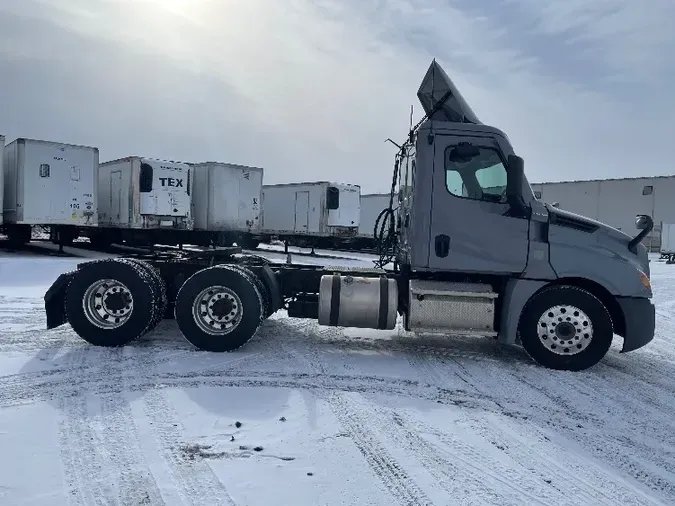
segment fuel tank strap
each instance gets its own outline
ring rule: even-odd
[[[331,293],[331,302],[330,307],[329,322],[330,326],[337,326],[339,318],[340,310],[341,280],[340,274],[334,274],[332,278]]]
[[[380,291],[379,309],[378,316],[378,329],[382,330],[387,328],[388,316],[389,316],[388,312],[389,286],[388,280],[385,276],[381,276],[379,281],[380,285]]]

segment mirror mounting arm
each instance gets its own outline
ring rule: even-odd
[[[631,252],[635,254],[637,253],[637,245],[653,230],[654,224],[652,217],[648,215],[638,215],[636,218],[636,225],[644,225],[640,233],[629,242],[628,247]]]
[[[509,206],[509,214],[514,216],[525,217],[529,217],[528,207],[524,200],[522,191],[524,175],[524,163],[523,159],[515,155],[509,155],[508,158],[506,195]]]

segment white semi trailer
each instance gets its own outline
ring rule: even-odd
[[[188,234],[190,239],[185,241],[192,244],[226,246],[231,246],[235,243],[240,246],[254,249],[258,244],[262,221],[262,187],[264,170],[260,168],[220,162],[190,163],[193,173],[193,191],[192,200],[194,223],[193,233]]]
[[[662,259],[666,258],[668,263],[675,263],[675,224],[669,223],[661,223],[661,237],[660,254]]]
[[[323,181],[315,182],[263,185],[263,218],[261,234],[265,243],[274,237],[288,244],[303,247],[331,247],[345,240],[354,239],[357,235],[360,218],[360,186],[351,184],[342,184]]]
[[[0,134],[0,232],[4,231],[3,230],[3,226],[4,222],[3,218],[4,210],[4,181],[5,177],[3,168],[4,162],[4,156],[5,136]]]
[[[192,173],[187,163],[153,159],[136,156],[100,163],[98,176],[99,227],[86,232],[92,243],[102,248],[113,243],[123,243],[148,245],[161,244],[181,244],[184,240],[182,233],[193,229],[192,203],[191,197]]]
[[[352,242],[353,247],[357,249],[370,249],[376,247],[376,242],[375,238],[376,234],[375,229],[378,219],[390,205],[390,194],[363,194],[360,200],[360,221],[357,236]],[[384,221],[381,218],[380,224]]]
[[[24,138],[19,138],[5,146],[3,159],[4,187],[3,220],[5,231],[11,241],[20,244],[30,241],[33,226],[44,226],[49,228],[53,237],[66,244],[79,236],[82,229],[97,226],[97,194],[96,190],[99,165],[99,148]]]

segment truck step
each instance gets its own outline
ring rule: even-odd
[[[497,294],[492,291],[492,287],[486,284],[478,283],[448,282],[442,282],[430,280],[411,280],[409,289],[417,295],[461,296],[462,297],[493,298],[497,298]]]
[[[494,324],[495,304],[498,294],[493,291],[490,285],[475,283],[443,282],[427,280],[411,280],[409,295],[409,313],[406,328],[415,332],[436,333],[447,333],[459,335],[474,335],[493,336],[497,335]]]

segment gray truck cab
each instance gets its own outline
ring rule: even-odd
[[[516,156],[506,133],[481,123],[442,68],[433,61],[417,93],[428,117],[410,137],[400,166],[398,214],[398,263],[409,268],[414,277],[432,276],[436,283],[445,281],[446,287],[429,289],[429,281],[411,280],[407,327],[413,331],[425,327],[421,323],[430,310],[447,314],[445,321],[436,321],[433,327],[479,330],[490,327],[501,342],[514,343],[519,337],[529,354],[549,367],[564,369],[584,369],[602,358],[610,346],[613,333],[624,337],[622,352],[634,350],[648,343],[654,336],[654,313],[647,251],[640,239],[588,218],[552,206],[536,199],[523,170],[523,160]],[[469,326],[452,320],[482,311],[484,316]],[[652,226],[649,216],[637,219],[642,229]],[[489,297],[498,301],[487,306],[466,301],[486,301]]]

